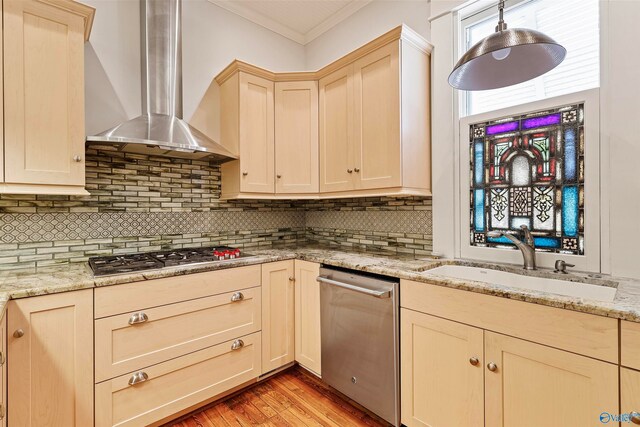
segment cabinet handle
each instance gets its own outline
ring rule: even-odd
[[[279,179],[283,176],[279,174],[275,176],[278,178]]]
[[[24,331],[21,329],[17,329],[13,334],[13,335],[15,338],[19,338],[23,336],[24,336]]]
[[[477,366],[479,363],[479,359],[476,357],[472,357],[469,359],[469,363],[473,366]]]
[[[0,420],[4,419],[5,417],[5,406],[4,404],[0,404]]]
[[[4,353],[0,351],[0,367],[3,366],[6,360],[5,361],[5,357]]]
[[[356,168],[358,167],[354,168],[354,170],[357,174],[358,173],[360,172],[360,168]]]
[[[135,313],[129,318],[128,322],[130,325],[134,325],[138,324],[143,323],[149,320],[148,316],[143,312],[137,312],[139,313]]]
[[[296,281],[295,280],[295,277],[291,276],[287,279],[292,282]]]
[[[350,175],[353,171],[352,169],[347,169],[347,171]]]
[[[247,173],[249,172],[246,171],[242,172],[243,177],[244,176],[247,176],[249,174]]]
[[[243,340],[239,339],[237,339],[232,343],[231,350],[233,351],[238,350],[244,347],[244,343]]]
[[[492,362],[490,362],[487,366],[488,369],[493,372],[497,371],[498,368],[496,364]]]
[[[128,382],[128,384],[133,386],[133,385],[147,381],[149,377],[148,376],[145,371],[140,371],[135,373],[131,376],[131,377]]]
[[[78,155],[74,155],[73,158],[74,161],[76,162],[80,162],[82,161],[82,157]]]
[[[242,292],[237,292],[233,294],[231,298],[231,302],[235,302],[242,301],[244,298],[244,296]]]
[[[630,419],[632,423],[639,425],[640,425],[640,413],[636,412],[632,412],[630,415]]]

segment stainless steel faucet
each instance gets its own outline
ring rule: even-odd
[[[535,241],[530,231],[526,225],[521,225],[521,228],[524,239],[522,240],[508,232],[496,231],[491,231],[486,234],[490,237],[501,237],[503,236],[511,241],[522,252],[524,264],[524,269],[529,270],[536,270],[535,249]]]

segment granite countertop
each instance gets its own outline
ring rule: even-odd
[[[632,321],[640,323],[640,281],[603,276],[595,277],[577,273],[559,276],[551,271],[543,269],[525,273],[529,275],[609,286],[618,286],[614,302],[604,302],[564,296],[538,291],[525,290],[466,280],[461,280],[434,275],[429,270],[443,265],[452,264],[484,267],[523,274],[523,269],[511,265],[478,263],[459,260],[451,260],[372,252],[359,252],[330,247],[307,245],[302,246],[255,250],[249,251],[256,256],[217,263],[183,266],[108,277],[93,277],[86,264],[73,264],[30,270],[19,270],[0,272],[0,309],[4,310],[8,300],[33,296],[155,279],[160,278],[291,259],[299,259],[374,273],[463,290],[488,294],[506,298]]]

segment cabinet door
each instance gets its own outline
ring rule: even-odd
[[[487,365],[485,375],[486,427],[532,427],[549,426],[574,427],[601,426],[600,414],[606,412],[613,414],[619,414],[618,393],[618,367],[612,364],[518,339],[490,332],[485,332],[485,361]],[[491,363],[495,364],[493,371],[489,370]]]
[[[402,423],[409,427],[484,427],[483,374],[483,330],[406,309],[401,309],[401,345]]]
[[[8,314],[8,417],[12,426],[31,427],[47,426],[52,427],[93,426],[93,289],[9,301]]]
[[[321,376],[321,360],[320,287],[316,279],[319,275],[320,264],[295,259],[295,358],[298,363],[317,374]]]
[[[262,269],[262,374],[271,371],[294,361],[294,260],[283,261],[263,264]]]
[[[353,116],[353,89],[352,66],[346,66],[321,79],[319,83],[320,171],[320,192],[327,192],[352,190],[354,186],[354,172],[352,143],[353,137],[352,132]]]
[[[274,83],[265,79],[244,73],[240,73],[240,174],[240,191],[245,192],[253,192],[274,193]]]
[[[1,385],[2,389],[0,393],[0,427],[5,427],[7,423],[7,362],[6,364],[7,356],[7,338],[6,333],[7,329],[6,316],[5,314],[0,322],[0,353]]]
[[[318,83],[314,81],[303,81],[299,82],[279,82],[275,84],[275,137],[276,193],[317,193],[319,189],[318,142]]]
[[[626,368],[621,368],[620,373],[621,405],[620,414],[629,414],[631,422],[634,424],[640,425],[640,372]]]
[[[393,42],[365,56],[354,63],[353,79],[354,99],[354,152],[355,160],[354,169],[356,176],[356,189],[370,189],[401,186],[400,104],[399,42]]]
[[[85,166],[83,161],[85,141],[84,115],[84,21],[82,17],[37,0],[4,0],[3,7],[4,31],[4,67],[5,155],[5,181],[9,183],[34,184],[84,185]]]

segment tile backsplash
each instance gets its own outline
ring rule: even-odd
[[[429,254],[431,250],[431,200],[427,198],[363,198],[311,201],[220,201],[220,166],[205,161],[157,157],[119,152],[110,146],[94,147],[86,150],[86,188],[91,194],[87,196],[0,195],[0,270],[84,261],[90,256],[136,252],[205,245],[224,244],[247,248],[310,242],[315,242],[348,248],[371,249],[420,254]]]

